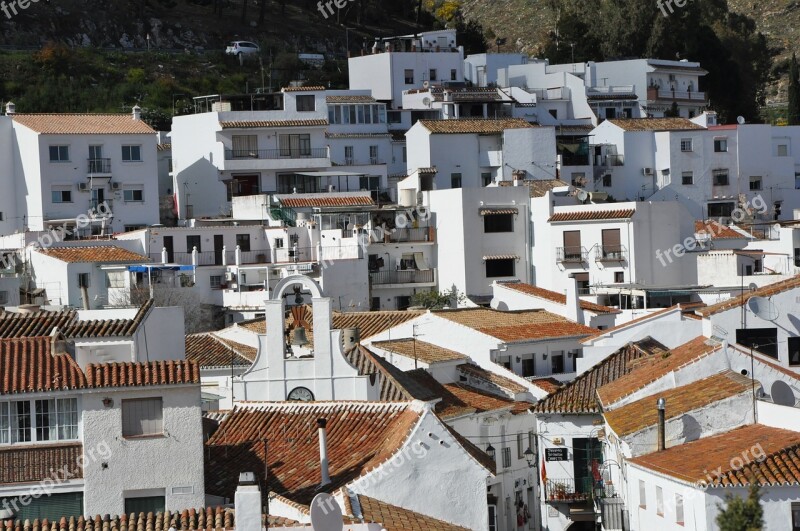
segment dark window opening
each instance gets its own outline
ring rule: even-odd
[[[488,215],[484,216],[484,229],[485,233],[506,233],[514,231],[514,218],[513,214],[496,214],[494,215]]]
[[[737,343],[747,348],[752,348],[757,351],[778,360],[777,337],[777,328],[752,328],[750,329],[737,329],[736,334],[736,339]]]
[[[513,277],[515,274],[515,260],[513,259],[487,260],[486,263],[486,278],[507,277]]]

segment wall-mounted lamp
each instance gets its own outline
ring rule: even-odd
[[[548,355],[549,354],[545,353],[543,355],[543,360],[547,360],[548,359]]]
[[[516,362],[519,363],[521,362],[521,357],[519,356],[516,357]]]
[[[536,456],[530,447],[528,447],[523,454],[530,469],[531,468],[535,468],[537,464]]]
[[[104,398],[102,401],[103,406],[107,408],[108,408],[112,407],[114,403],[112,398]]]
[[[493,460],[496,458],[496,452],[494,447],[490,445],[486,448],[486,452],[489,457]]]

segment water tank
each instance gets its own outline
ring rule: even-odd
[[[345,329],[342,329],[342,342],[343,350],[346,352],[350,351],[358,345],[360,341],[360,330],[357,328],[349,328]]]

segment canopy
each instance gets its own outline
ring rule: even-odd
[[[157,270],[162,271],[166,270],[171,271],[190,271],[194,269],[194,266],[188,265],[160,264],[148,264],[144,265],[131,265],[127,267],[130,272],[146,272],[149,270]]]

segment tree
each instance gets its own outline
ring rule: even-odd
[[[716,518],[716,522],[719,527],[720,531],[760,531],[763,526],[763,509],[760,503],[760,489],[757,483],[753,480],[747,498],[743,498],[730,494],[726,495],[727,507],[717,504],[720,511]]]
[[[665,111],[664,114],[665,117],[680,117],[679,107],[678,106],[677,102],[673,101],[673,102],[669,110]]]
[[[455,308],[466,301],[466,296],[458,291],[454,285],[450,290],[444,291],[440,293],[434,290],[418,292],[411,297],[411,305],[433,310],[442,309],[446,307]]]
[[[790,65],[788,93],[788,104],[787,115],[788,125],[800,125],[800,73],[796,56],[797,55],[793,53]]]

